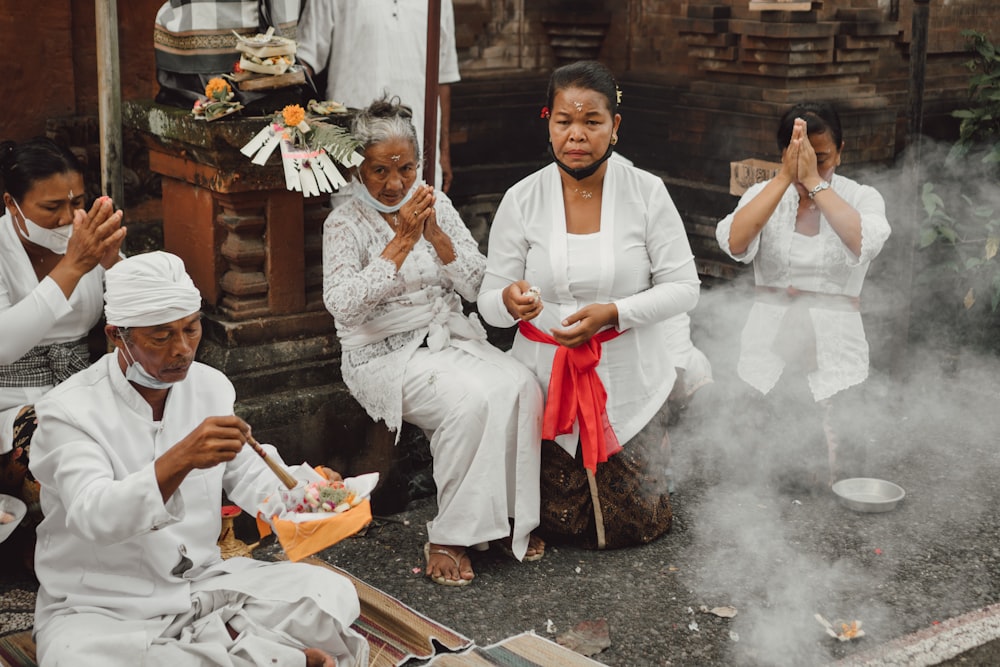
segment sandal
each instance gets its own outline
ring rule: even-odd
[[[540,560],[544,557],[546,544],[543,540],[532,533],[529,536],[528,550],[534,549],[535,554],[529,554],[526,552],[520,562],[535,562]],[[509,536],[499,541],[502,550],[511,558],[515,558],[511,546],[513,539]]]
[[[458,555],[447,549],[442,547],[436,547],[432,549],[429,541],[424,546],[424,550],[425,560],[429,563],[431,554],[445,555],[452,559],[452,560],[461,573],[461,561],[463,557],[469,558],[464,550]],[[443,576],[432,576],[428,573],[426,576],[431,579],[434,583],[447,586],[466,586],[470,584],[472,580],[463,578],[457,579],[450,579]]]

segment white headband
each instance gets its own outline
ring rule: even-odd
[[[157,251],[130,257],[120,261],[106,272],[105,311],[106,320],[109,325],[125,327],[155,326],[172,322],[198,312],[201,308],[201,295],[186,271],[183,262],[179,257],[165,252]]]

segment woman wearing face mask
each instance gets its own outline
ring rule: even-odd
[[[835,173],[845,143],[838,113],[828,104],[799,104],[785,112],[778,125],[777,144],[782,153],[781,169],[773,179],[748,188],[735,210],[716,226],[719,246],[738,262],[753,263],[756,289],[754,302],[742,334],[738,372],[741,378],[764,396],[780,385],[783,395],[774,401],[777,411],[788,415],[788,401],[811,395],[820,410],[829,467],[829,484],[838,476],[836,405],[845,401],[844,390],[864,382],[868,374],[868,347],[859,310],[861,289],[871,261],[878,255],[890,233],[883,198],[876,190]],[[806,453],[804,461],[820,459]],[[812,477],[826,478],[816,470]]]
[[[543,537],[573,542],[587,548],[614,548],[647,543],[669,531],[672,517],[666,470],[667,399],[676,378],[675,364],[666,351],[667,320],[696,306],[700,284],[683,223],[661,179],[612,156],[622,118],[618,111],[619,93],[612,73],[601,63],[586,61],[559,67],[551,76],[543,117],[547,117],[552,163],[514,185],[501,200],[490,233],[487,270],[478,300],[481,316],[493,326],[518,327],[511,354],[531,368],[547,391],[543,436],[541,493]]]
[[[538,485],[541,396],[536,379],[521,365],[489,344],[479,320],[463,314],[462,299],[476,299],[486,260],[447,196],[418,181],[419,163],[416,134],[409,109],[396,100],[381,99],[357,114],[351,129],[364,148],[364,160],[357,170],[351,199],[334,210],[325,222],[323,247],[324,303],[334,318],[342,349],[342,375],[350,391],[373,419],[384,421],[398,435],[403,420],[422,428],[429,435],[439,512],[428,525],[426,575],[438,584],[465,586],[475,577],[467,548],[484,546],[492,540],[505,541],[517,559],[536,560],[542,556],[543,545],[529,536],[538,523]]]
[[[111,200],[102,196],[86,211],[82,166],[71,153],[45,138],[38,138],[19,144],[8,142],[0,143],[0,178],[2,182],[4,214],[0,219],[0,348],[0,492],[25,498],[30,512],[5,547],[23,552],[25,566],[30,569],[34,534],[33,505],[37,504],[37,489],[27,469],[29,444],[36,423],[31,405],[50,388],[89,364],[86,337],[101,317],[103,305],[103,272],[117,261],[125,232],[121,212],[115,212]]]

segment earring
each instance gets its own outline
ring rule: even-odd
[[[611,140],[611,145],[616,145],[618,140],[618,138],[616,134],[613,134]]]

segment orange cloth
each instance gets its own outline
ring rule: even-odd
[[[289,560],[296,562],[314,554],[360,531],[372,521],[372,515],[370,501],[366,499],[350,510],[321,519],[299,523],[272,517],[275,533]],[[272,534],[271,526],[259,513],[256,518],[257,526],[262,538]]]
[[[544,414],[542,434],[543,439],[552,440],[558,435],[571,433],[575,422],[580,419],[580,440],[585,468],[595,472],[598,465],[622,449],[608,419],[606,409],[607,393],[596,371],[601,357],[603,343],[613,339],[622,333],[612,328],[599,332],[584,344],[575,348],[569,348],[558,344],[555,339],[528,322],[519,321],[519,331],[529,340],[558,346],[553,361]]]

